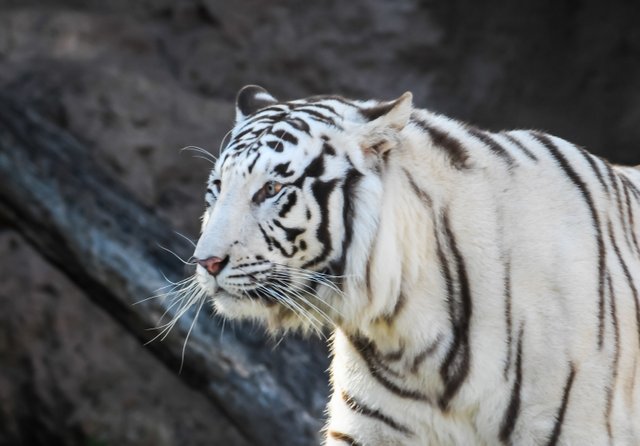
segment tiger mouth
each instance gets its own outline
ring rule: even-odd
[[[259,301],[269,306],[273,306],[279,301],[277,297],[268,292],[268,287],[261,283],[251,281],[253,282],[246,285],[247,286],[240,287],[236,285],[232,287],[225,287],[224,284],[219,284],[220,290],[225,296],[229,296],[238,301],[246,300]],[[212,296],[215,300],[216,295]]]

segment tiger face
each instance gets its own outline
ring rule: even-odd
[[[236,123],[225,146],[208,179],[201,235],[194,254],[198,264],[196,273],[199,285],[211,298],[217,311],[227,318],[257,318],[273,329],[292,328],[313,329],[337,321],[350,310],[344,291],[347,277],[359,281],[364,277],[366,260],[376,230],[382,186],[380,163],[410,116],[412,96],[408,93],[395,101],[383,103],[349,101],[338,97],[318,97],[281,103],[259,86],[247,86],[238,93],[236,104]]]

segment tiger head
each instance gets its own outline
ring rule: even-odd
[[[315,329],[328,323],[338,323],[358,311],[362,302],[354,302],[346,291],[348,287],[363,285],[367,271],[367,260],[376,234],[380,213],[383,165],[388,151],[399,143],[400,133],[410,118],[412,106],[410,92],[391,102],[351,101],[340,97],[321,96],[281,103],[261,87],[247,85],[238,93],[236,101],[236,122],[208,180],[201,234],[194,255],[198,264],[196,274],[199,285],[211,298],[217,311],[225,317],[258,319],[274,330],[294,328]]]

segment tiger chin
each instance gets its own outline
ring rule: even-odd
[[[640,445],[640,169],[613,165],[560,138],[536,131],[485,131],[413,106],[410,92],[392,101],[355,101],[334,95],[280,102],[259,86],[245,86],[236,96],[236,122],[208,180],[202,230],[194,255],[197,260],[197,281],[218,312],[226,318],[259,320],[272,331],[299,330],[306,332],[332,330],[331,395],[324,441],[329,445]]]

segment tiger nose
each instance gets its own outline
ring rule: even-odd
[[[224,259],[217,257],[213,256],[211,257],[197,260],[197,263],[207,270],[208,273],[215,277],[224,267],[228,260],[228,256]]]

